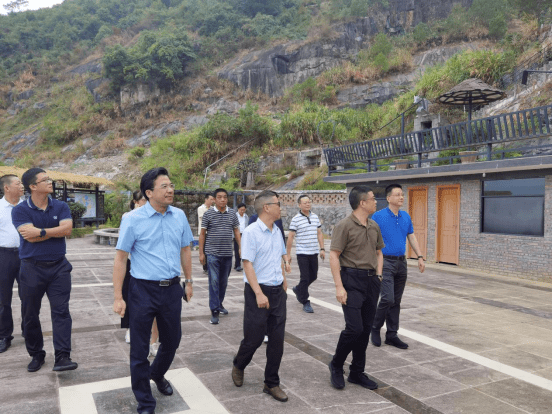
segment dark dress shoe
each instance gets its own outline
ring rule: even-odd
[[[244,370],[241,370],[233,366],[232,371],[232,379],[234,383],[237,387],[241,387],[243,385],[244,377]]]
[[[350,373],[348,377],[348,382],[360,385],[365,388],[372,390],[374,390],[378,388],[378,384],[370,379],[369,378],[365,373],[358,374]]]
[[[243,269],[240,265],[239,267],[236,267],[235,270],[239,272],[243,271]]]
[[[370,335],[372,344],[377,347],[380,347],[381,345],[381,340],[380,331],[378,330],[372,329]]]
[[[288,401],[288,397],[284,391],[278,386],[277,386],[270,388],[265,384],[263,390],[263,392],[268,394],[278,401],[283,402],[284,402]]]
[[[146,410],[148,411],[143,411],[139,414],[155,414],[155,412],[153,411]]]
[[[155,383],[159,392],[163,394],[164,395],[169,396],[173,394],[173,390],[171,385],[168,380],[166,380],[163,376],[160,380],[156,380],[152,378],[152,379]]]
[[[406,349],[408,348],[408,344],[407,344],[401,340],[397,337],[393,337],[395,338],[387,339],[385,340],[385,344],[394,346],[400,349]]]
[[[224,315],[228,315],[228,313],[229,313],[227,309],[226,309],[221,305],[219,308],[219,310],[220,314]]]
[[[36,354],[38,355],[34,355],[32,360],[29,364],[27,368],[28,372],[35,372],[39,370],[41,368],[45,361],[45,355],[41,354]]]
[[[330,376],[332,386],[337,389],[342,389],[345,387],[344,374],[343,368],[337,369],[334,367],[332,362],[330,362],[328,366],[331,374],[331,378]]]
[[[11,339],[7,338],[3,338],[5,339],[0,339],[0,353],[7,351],[7,350],[11,345]]]
[[[59,360],[55,362],[53,369],[53,371],[64,371],[73,370],[77,369],[78,365],[77,363],[72,361],[68,356],[63,356],[59,358]]]
[[[297,286],[293,286],[295,287],[292,287],[292,290],[296,296],[296,297],[299,302],[300,303],[301,303],[299,299],[299,297],[297,291]]]

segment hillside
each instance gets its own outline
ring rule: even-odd
[[[408,0],[337,0],[313,2],[297,0],[262,2],[251,0],[207,1],[183,0],[143,1],[71,0],[51,9],[0,15],[0,77],[0,162],[25,167],[32,165],[111,178],[133,188],[144,169],[161,163],[171,168],[179,187],[202,188],[205,167],[249,142],[209,171],[224,179],[226,186],[238,188],[243,181],[243,159],[256,164],[276,153],[319,146],[319,141],[330,144],[364,140],[397,132],[398,122],[382,127],[411,105],[415,93],[431,100],[456,83],[475,75],[494,85],[519,62],[549,41],[551,11],[547,2],[507,0]],[[300,167],[282,166],[256,180],[258,188],[280,184],[305,172]],[[463,112],[433,105],[432,110],[444,112],[451,119],[460,118]],[[412,115],[407,116],[407,128],[412,126]]]

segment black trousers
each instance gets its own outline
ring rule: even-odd
[[[125,276],[123,281],[122,292],[123,299],[128,305],[128,297],[129,287],[131,276],[130,272],[131,262],[128,258],[127,260],[126,271]],[[129,328],[130,313],[127,305],[124,317],[121,320],[121,328],[125,329]]]
[[[308,301],[309,295],[308,289],[311,284],[317,279],[318,265],[318,254],[309,255],[303,254],[297,254],[297,261],[300,272],[300,279],[299,283],[296,287],[298,301],[304,304]]]
[[[386,335],[386,339],[391,339],[397,336],[397,332],[399,328],[399,323],[400,305],[407,279],[407,264],[406,259],[402,260],[391,260],[384,257],[383,275],[383,279],[381,287],[381,293],[379,302],[373,324],[373,329],[379,331],[385,321],[387,330]]]
[[[27,350],[30,356],[40,354],[45,355],[43,337],[39,316],[41,307],[42,297],[46,294],[50,303],[54,348],[56,361],[63,355],[70,355],[71,349],[71,338],[72,320],[69,309],[69,304],[71,288],[71,275],[72,267],[65,257],[54,265],[48,266],[34,264],[24,259],[21,261],[20,274],[21,288],[20,292],[22,301],[25,341]]]
[[[130,330],[131,334],[130,357],[131,386],[138,404],[138,412],[149,410],[153,412],[156,406],[156,401],[151,393],[150,378],[158,380],[162,378],[169,369],[181,340],[182,333],[181,326],[181,316],[183,289],[179,282],[169,286],[161,286],[155,283],[131,277],[129,288],[128,306],[130,313]],[[151,366],[148,359],[152,324],[155,317],[158,327],[160,344],[158,352]]]
[[[269,336],[266,351],[267,360],[265,368],[265,384],[271,388],[279,385],[280,381],[278,373],[283,353],[286,317],[286,305],[287,295],[282,285],[276,286],[259,285],[269,301],[269,309],[258,308],[255,294],[250,285],[246,282],[244,292],[244,323],[243,327],[244,338],[241,342],[238,352],[234,359],[233,363],[236,368],[244,370],[250,362],[255,352],[262,345],[265,333]]]
[[[234,268],[237,268],[241,266],[241,259],[239,247],[240,249],[240,247],[237,242],[236,239],[233,239],[234,251],[235,259],[235,263]]]
[[[14,328],[11,304],[12,304],[13,291],[14,281],[17,280],[18,286],[18,290],[20,293],[19,271],[20,273],[20,261],[17,249],[0,248],[0,339],[13,339],[13,335]],[[23,322],[22,324],[22,333],[23,331]]]
[[[341,333],[332,362],[335,368],[339,368],[343,366],[348,355],[352,352],[353,356],[352,362],[350,368],[350,373],[355,373],[359,374],[365,371],[366,353],[373,320],[376,312],[377,302],[380,290],[381,281],[375,276],[362,275],[359,273],[351,272],[341,269],[341,276],[343,285],[347,293],[347,300],[346,305],[342,305],[345,322],[345,328]]]

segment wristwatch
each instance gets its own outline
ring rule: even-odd
[[[184,282],[187,283],[193,284],[193,280],[191,279],[185,279]]]
[[[423,256],[418,256],[417,259],[420,259],[420,257],[423,261]]]
[[[42,237],[46,236],[46,231],[43,227],[43,229],[41,229],[40,233],[40,237]]]

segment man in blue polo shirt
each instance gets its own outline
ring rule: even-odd
[[[72,233],[72,219],[69,207],[66,203],[51,198],[50,195],[53,191],[52,181],[43,169],[31,168],[22,175],[22,184],[32,196],[12,209],[12,221],[20,236],[19,256],[21,260],[20,273],[20,287],[26,348],[32,359],[27,368],[29,372],[38,371],[45,362],[44,344],[39,315],[42,299],[46,292],[50,302],[55,360],[53,371],[75,370],[78,365],[70,359],[72,321],[69,309],[72,267],[65,257],[66,251],[65,237]]]
[[[129,322],[131,338],[130,365],[132,390],[138,403],[137,412],[143,414],[153,414],[157,403],[151,392],[150,379],[154,381],[159,391],[163,394],[169,396],[173,394],[172,386],[164,376],[172,362],[181,339],[181,319],[182,299],[184,292],[189,302],[193,294],[191,274],[191,246],[193,236],[187,219],[183,211],[171,206],[174,196],[174,187],[165,168],[159,167],[146,172],[141,180],[140,190],[148,201],[144,206],[129,213],[121,223],[113,272],[114,300],[113,310],[123,318],[127,306],[122,295],[122,288],[128,255],[132,255],[131,277],[129,282],[128,307],[130,314]],[[155,317],[159,331],[160,347],[151,367],[148,360],[151,329]],[[181,266],[185,274],[185,293],[180,285]]]
[[[380,330],[385,321],[387,329],[385,344],[391,345],[401,349],[407,349],[408,345],[398,337],[400,305],[407,278],[406,245],[407,238],[418,259],[418,267],[421,273],[425,268],[425,263],[415,235],[411,219],[408,213],[399,209],[404,204],[404,194],[402,188],[399,184],[391,184],[386,189],[388,207],[373,214],[372,219],[379,225],[385,245],[382,251],[384,260],[383,271],[383,278],[381,286],[380,299],[372,327],[371,342],[377,347],[381,346]]]
[[[284,402],[288,400],[287,394],[279,387],[280,382],[278,372],[283,354],[286,316],[287,284],[282,259],[285,264],[285,271],[290,272],[289,264],[286,259],[286,249],[279,228],[273,223],[282,216],[277,193],[270,191],[263,191],[255,199],[255,209],[258,214],[258,220],[246,228],[243,233],[241,254],[243,262],[245,287],[244,294],[244,338],[241,342],[238,352],[233,361],[232,378],[235,386],[242,387],[244,379],[244,370],[251,361],[255,352],[263,342],[264,335],[267,331],[270,338],[266,350],[265,383],[263,391],[279,401]]]

